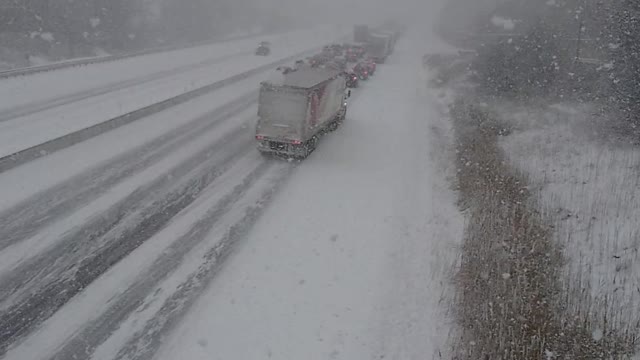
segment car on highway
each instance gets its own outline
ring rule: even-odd
[[[255,52],[255,55],[262,56],[266,56],[270,55],[271,51],[271,46],[270,42],[264,41],[260,43]]]
[[[368,67],[369,66],[362,62],[358,62],[352,69],[353,73],[357,75],[358,76],[360,80],[368,80],[370,76],[368,68]]]
[[[363,45],[353,44],[348,44],[346,45],[345,46],[345,57],[351,62],[355,62],[359,60],[365,55],[366,51],[366,50]]]
[[[363,63],[367,68],[370,76],[374,75],[376,71],[377,67],[375,60],[369,57],[367,57],[364,61],[363,59]]]
[[[342,73],[346,80],[346,84],[348,88],[355,88],[359,87],[359,77],[354,72],[350,71],[347,70]]]

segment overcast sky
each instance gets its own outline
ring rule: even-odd
[[[277,9],[288,15],[292,15],[319,22],[329,23],[335,21],[342,23],[373,22],[382,20],[391,17],[422,19],[432,18],[440,9],[444,0],[253,0],[252,6],[268,9]]]

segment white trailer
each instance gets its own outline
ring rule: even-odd
[[[387,57],[392,51],[392,38],[389,34],[373,33],[369,37],[369,41],[367,47],[367,51],[370,56],[378,63],[384,63]]]
[[[334,131],[346,116],[348,91],[346,89],[346,82],[339,72],[326,69],[314,68],[303,68],[285,75],[279,83],[262,82],[259,95],[258,120],[256,130],[257,149],[262,153],[282,155],[298,158],[305,158],[315,149],[319,137],[329,131]]]

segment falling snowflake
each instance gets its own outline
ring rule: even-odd
[[[592,337],[594,341],[600,341],[603,337],[604,335],[602,330],[598,328],[592,332]]]
[[[54,42],[55,40],[55,39],[52,33],[46,32],[44,33],[42,33],[39,35],[41,39],[42,39],[48,42]]]
[[[89,19],[90,24],[92,28],[95,28],[99,26],[101,22],[100,18],[94,17],[93,17]]]

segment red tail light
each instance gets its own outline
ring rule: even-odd
[[[264,136],[260,135],[256,135],[256,139],[259,140],[264,140]]]
[[[295,145],[299,145],[303,143],[299,140],[294,140],[291,142]]]

